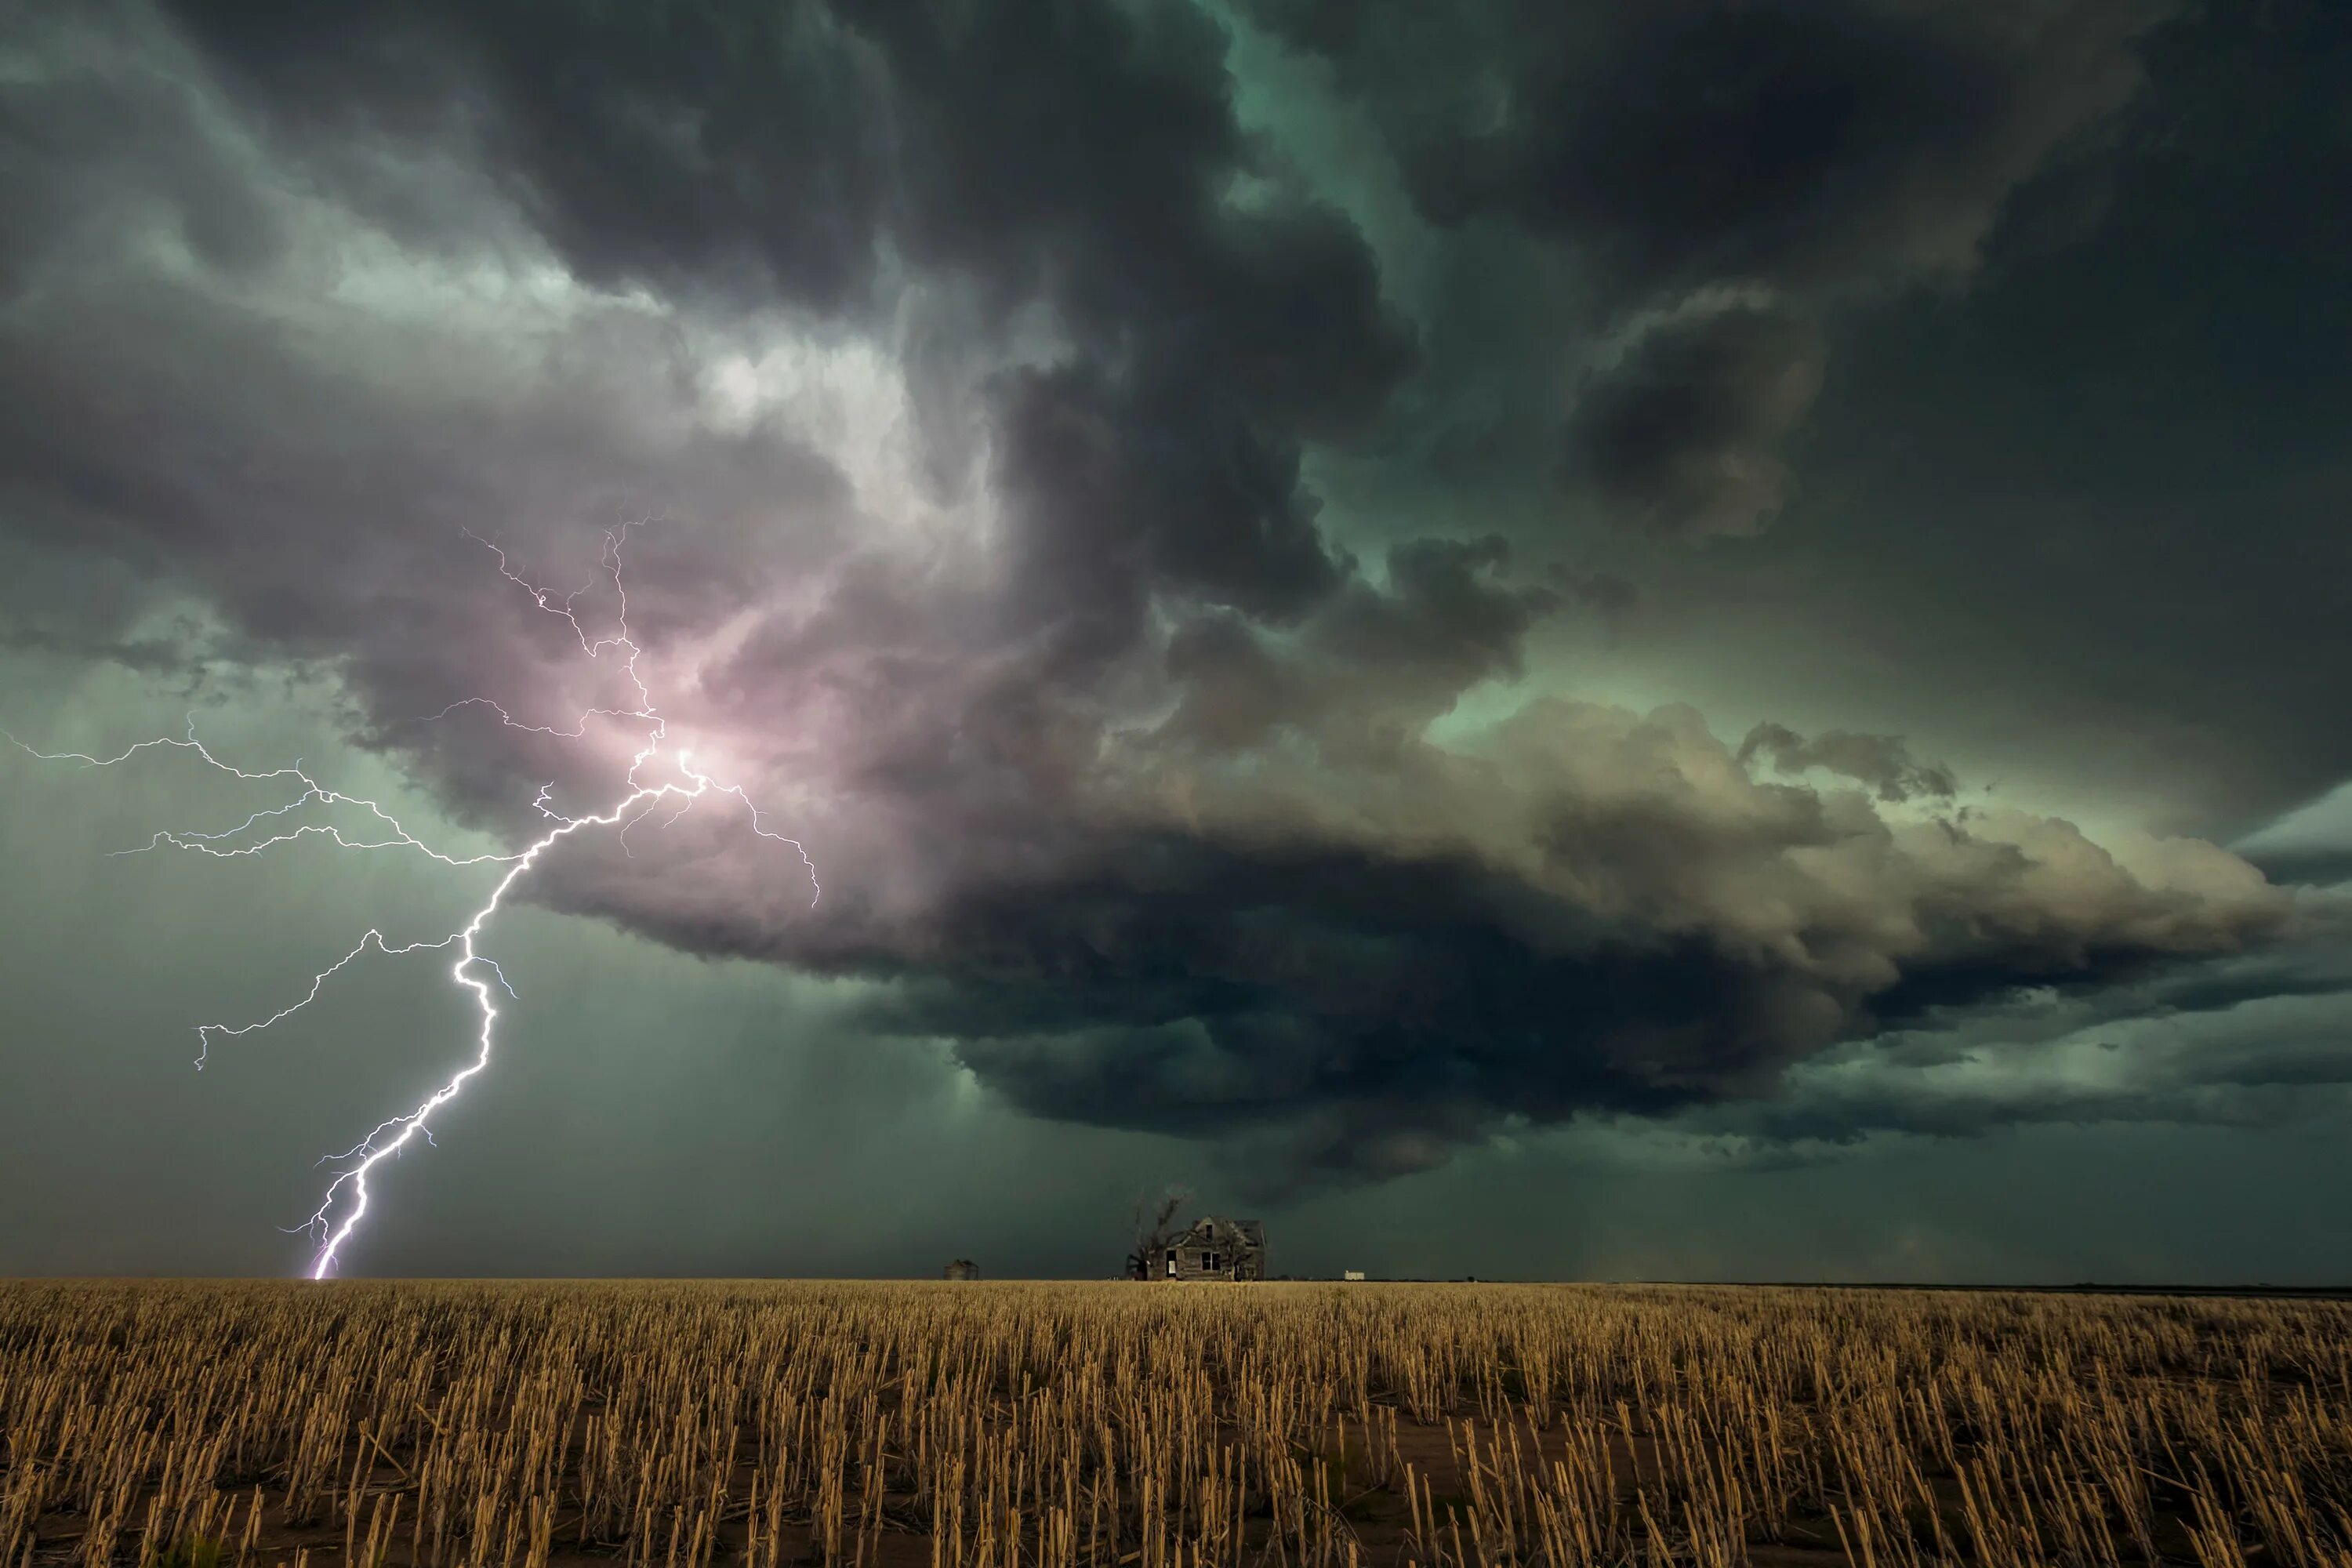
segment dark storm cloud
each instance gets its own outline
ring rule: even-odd
[[[1203,616],[1182,624],[1169,640],[1165,668],[1179,697],[1178,707],[1154,733],[1157,742],[1211,755],[1262,746],[1278,737],[1307,741],[1327,757],[1391,759],[1467,689],[1483,680],[1522,674],[1521,645],[1535,622],[1561,609],[1567,596],[1550,587],[1516,585],[1498,575],[1509,562],[1507,544],[1492,535],[1474,540],[1420,540],[1388,552],[1385,590],[1354,580],[1289,638],[1270,639],[1238,616]]]
[[[1727,279],[1763,280],[1795,289],[1971,268],[2001,201],[2066,135],[2121,104],[2139,82],[2130,46],[2164,11],[2141,0],[2059,5],[1881,3],[1722,5],[1689,0],[1635,8],[1499,0],[1474,7],[1469,28],[1415,6],[1369,6],[1340,68],[1371,98],[1421,209],[1442,224],[1492,215],[1601,250],[1622,276],[1673,289]],[[1412,54],[1452,29],[1479,56],[1443,79],[1412,76]]]
[[[2048,1072],[2048,1063],[1988,1046],[1968,1052],[1942,1069],[1867,1071],[1800,1085],[1783,1098],[1699,1114],[1688,1121],[1694,1131],[1728,1131],[1769,1145],[1853,1145],[1875,1133],[1965,1139],[2021,1125],[2131,1122],[2270,1128],[2341,1110],[2352,1097],[2352,1061],[2343,1048],[2342,1007],[2277,1005],[2161,1033],[2144,1031],[2073,1043],[2069,1072]]]
[[[199,40],[241,100],[265,110],[260,125],[306,165],[413,237],[447,237],[453,216],[420,204],[385,153],[449,143],[483,161],[585,277],[696,286],[774,287],[829,307],[855,304],[869,289],[877,228],[890,195],[887,103],[873,53],[825,7],[807,5],[621,6],[429,4],[353,16],[292,3],[196,0],[164,7]]]
[[[103,662],[155,678],[181,678],[189,683],[251,663],[262,649],[215,625],[204,624],[184,605],[165,606],[152,578],[119,561],[70,550],[45,550],[20,537],[0,533],[0,648],[68,661]]]
[[[2352,184],[2352,145],[2336,86],[2352,70],[2352,11],[2311,0],[2199,8],[2145,40],[2150,86],[2126,114],[2120,155],[2105,162],[2105,211],[2093,231],[2056,249],[1997,229],[1987,266],[1964,302],[1921,299],[1843,335],[1801,465],[1836,486],[1807,496],[1804,532],[1780,563],[1811,582],[1801,616],[1854,674],[1847,689],[1924,731],[1930,708],[1980,775],[2047,781],[2063,765],[2078,799],[2159,800],[2174,822],[2230,838],[2352,779],[2352,731],[2310,721],[2352,678],[2351,468],[2340,433],[2352,422],[2352,293],[2342,286],[2352,205],[2311,197]],[[1703,593],[1716,605],[1751,599],[1753,585],[1728,577]],[[1948,669],[1958,686],[1943,700],[1919,693],[1924,668]]]
[[[1097,836],[1090,859],[1051,879],[968,887],[929,915],[921,949],[945,957],[876,1015],[881,1026],[959,1037],[961,1058],[1024,1107],[1046,1116],[1234,1141],[1261,1170],[1303,1179],[1402,1173],[1510,1115],[1540,1124],[1594,1110],[1649,1116],[1770,1094],[1780,1072],[1842,1041],[2044,985],[2084,994],[2276,931],[2288,911],[2257,877],[2216,850],[2153,845],[2127,868],[2062,825],[2020,817],[1895,827],[1860,803],[1745,780],[1732,753],[1685,715],[1654,716],[1549,703],[1509,721],[1480,769],[1408,751],[1383,770],[1407,800],[1368,798],[1362,779],[1322,770],[1284,778],[1278,749],[1262,754],[1247,782],[1160,751],[1150,756],[1152,782],[1194,831]],[[1281,669],[1270,658],[1243,667],[1254,690]],[[1265,1163],[1275,1131],[1293,1140],[1288,1164]],[[1293,732],[1313,743],[1314,721],[1293,718]]]
[[[1036,1114],[1278,1149],[1289,1171],[1354,1179],[1424,1168],[1504,1119],[1660,1113],[1756,1096],[1819,1051],[1935,1009],[1992,1005],[2024,986],[2095,987],[2263,941],[2292,911],[2242,861],[2193,841],[2101,848],[2066,824],[2012,813],[1897,822],[1859,792],[1759,783],[1693,711],[1542,700],[1441,747],[1429,726],[1524,672],[1535,626],[1623,602],[1613,578],[1544,569],[1466,519],[1360,560],[1323,528],[1307,457],[1368,444],[1418,360],[1363,237],[1238,129],[1218,29],[1189,5],[458,6],[381,17],[188,2],[189,47],[131,11],[23,23],[53,64],[6,143],[15,177],[89,196],[117,240],[102,269],[34,232],[10,251],[18,293],[0,326],[0,462],[20,526],[57,544],[104,550],[205,595],[242,636],[333,669],[362,710],[362,728],[478,824],[530,823],[532,790],[605,791],[629,748],[521,734],[454,701],[493,694],[542,725],[616,696],[583,667],[579,631],[537,607],[459,528],[495,537],[603,629],[618,607],[565,531],[651,510],[677,520],[631,535],[631,619],[678,731],[751,778],[823,862],[822,907],[788,856],[747,856],[715,805],[623,849],[582,843],[532,892],[680,945],[891,982],[873,1027],[947,1037],[982,1080]],[[1718,23],[1683,8],[1542,26],[1534,50],[1494,47],[1497,129],[1430,121],[1468,172],[1449,198],[1431,188],[1445,159],[1399,132],[1417,195],[1446,222],[1487,212],[1547,237],[1591,226],[1631,304],[1623,357],[1580,404],[1573,434],[1590,473],[1669,532],[1736,531],[1778,499],[1773,445],[1802,413],[1821,351],[1807,315],[1698,286],[1737,265],[1783,293],[1965,267],[2001,192],[2128,79],[2124,11],[2037,28],[2012,12],[1844,9]],[[1770,732],[1749,749],[1906,798],[1948,795],[1950,781],[1874,736]],[[814,362],[904,391],[857,419],[760,403],[763,344],[787,383]],[[269,247],[166,246],[224,182],[247,194]],[[1706,155],[1788,115],[1796,143],[1744,154],[1766,190],[1710,209]],[[186,131],[169,156],[60,134],[110,102]],[[1592,124],[1569,114],[1568,60],[1607,85]],[[1684,132],[1643,94],[1664,83],[1710,107]],[[1671,193],[1601,179],[1604,137]],[[1927,117],[1869,76],[1959,99]]]
[[[887,248],[922,269],[976,283],[990,315],[1042,296],[1074,339],[1076,364],[1003,377],[993,400],[1011,485],[1024,494],[1034,586],[1066,574],[1072,601],[1037,607],[1053,618],[1076,612],[1124,646],[1119,616],[1159,577],[1257,610],[1336,584],[1297,488],[1297,440],[1343,441],[1377,410],[1413,357],[1410,334],[1385,311],[1370,252],[1345,219],[1286,188],[1234,196],[1256,161],[1232,116],[1220,33],[1190,5],[1076,5],[1034,0],[974,7],[467,5],[358,25],[302,7],[188,2],[175,7],[200,37],[262,88],[286,124],[379,132],[386,121],[446,122],[462,89],[482,94],[478,143],[564,256],[589,277],[696,287],[737,282],[747,261],[782,296],[820,310],[857,305]]]
[[[1312,500],[1300,493],[1297,447],[1271,439],[1234,413],[1203,406],[1204,398],[1111,393],[1095,374],[1066,372],[1017,373],[1003,401],[998,485],[1025,520],[1015,573],[1023,590],[1011,613],[1084,635],[1099,626],[1105,635],[1086,651],[1093,661],[1133,645],[1154,588],[1162,586],[1254,614],[1286,618],[1332,591],[1342,574],[1315,527]],[[1122,549],[1095,548],[1114,529],[1129,536]]]
[[[2269,1128],[2330,1113],[2352,1102],[2352,1056],[2344,1051],[2344,997],[2352,993],[2341,907],[2310,905],[2295,937],[2263,950],[2150,971],[2099,987],[2027,987],[1995,1004],[1928,1007],[1873,1041],[1822,1051],[1764,1097],[1695,1110],[1668,1123],[1694,1138],[1733,1140],[1727,1152],[1769,1163],[1815,1158],[1883,1133],[1959,1140],[2021,1125],[2134,1122]]]
[[[1744,766],[1760,754],[1785,775],[1817,768],[1869,785],[1882,801],[1899,803],[1919,795],[1950,799],[1958,784],[1949,768],[1916,763],[1899,737],[1865,735],[1831,730],[1809,740],[1782,725],[1769,722],[1757,725],[1743,739],[1737,756]]]
[[[2352,888],[2352,783],[2345,783],[2287,811],[2231,844],[2231,848],[2277,883],[2319,887]]]
[[[1568,476],[1589,484],[1625,521],[1667,536],[1690,538],[1752,532],[1780,510],[1793,481],[1779,444],[1807,415],[1818,392],[1823,367],[1820,334],[1811,323],[1781,310],[1734,305],[1698,309],[1645,327],[1621,360],[1596,374],[1568,423]]]
[[[1244,8],[1282,38],[1331,63],[1344,89],[1364,105],[1394,154],[1413,204],[1434,225],[1506,224],[1570,254],[1616,314],[1642,321],[1632,347],[1589,374],[1570,420],[1568,478],[1632,522],[1679,536],[1749,532],[1779,510],[1790,481],[1778,447],[1811,409],[1822,375],[1819,313],[1856,297],[1966,278],[1976,269],[2010,195],[2084,135],[2108,124],[2140,87],[2137,40],[2169,7],[2144,0],[2097,0],[2062,5],[1842,0],[1835,4],[1726,5],[1702,0],[1637,5],[1488,0],[1464,7],[1258,0]],[[2042,185],[2041,227],[2063,224],[2056,183]],[[1746,294],[1734,309],[1706,302],[1727,289]]]

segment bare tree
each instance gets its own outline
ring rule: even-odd
[[[1152,1200],[1139,1200],[1134,1213],[1135,1246],[1129,1258],[1129,1274],[1138,1279],[1150,1279],[1175,1231],[1177,1217],[1192,1195],[1186,1188],[1170,1187],[1152,1205]]]

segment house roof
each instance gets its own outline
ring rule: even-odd
[[[1171,1241],[1171,1245],[1201,1247],[1221,1245],[1236,1237],[1243,1244],[1261,1248],[1265,1245],[1263,1221],[1255,1219],[1231,1220],[1214,1216],[1204,1216],[1194,1222],[1191,1227]]]

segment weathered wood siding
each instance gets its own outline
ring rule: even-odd
[[[1154,1278],[1181,1281],[1214,1279],[1262,1279],[1265,1278],[1265,1247],[1253,1241],[1231,1222],[1204,1220],[1162,1252]]]

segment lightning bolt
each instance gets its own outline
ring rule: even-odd
[[[542,785],[531,805],[554,826],[515,853],[454,856],[437,851],[411,834],[378,803],[327,788],[304,771],[299,757],[291,766],[255,772],[224,763],[197,740],[192,714],[184,736],[144,740],[110,757],[37,751],[1,729],[0,736],[40,760],[111,768],[158,747],[188,751],[215,769],[243,782],[293,781],[301,791],[285,805],[253,813],[237,826],[213,832],[165,831],[117,855],[169,847],[219,858],[243,857],[315,836],[345,850],[414,850],[453,868],[497,862],[507,868],[484,902],[459,929],[437,940],[391,945],[380,929],[371,929],[348,952],[315,975],[304,995],[266,1017],[241,1025],[199,1024],[196,1068],[203,1069],[213,1037],[236,1037],[269,1028],[310,1006],[336,974],[372,951],[387,957],[457,948],[450,978],[474,998],[480,1018],[472,1058],[415,1108],[383,1121],[355,1145],[320,1163],[340,1166],[310,1218],[296,1228],[318,1241],[308,1272],[312,1279],[326,1278],[370,1211],[369,1174],[420,1136],[431,1144],[430,1119],[490,1065],[499,1013],[492,984],[515,995],[496,963],[477,950],[477,942],[512,889],[568,837],[602,828],[614,828],[625,853],[627,829],[664,803],[671,803],[663,828],[709,795],[730,796],[743,806],[752,833],[793,849],[810,878],[813,909],[822,894],[815,868],[802,842],[771,828],[741,784],[722,783],[696,766],[688,752],[667,748],[667,727],[638,668],[642,651],[630,631],[623,551],[634,521],[604,532],[598,578],[560,598],[519,575],[502,547],[467,532],[496,557],[500,574],[529,595],[536,607],[567,620],[592,661],[617,649],[637,702],[635,708],[590,708],[569,728],[521,723],[488,697],[465,698],[417,721],[432,722],[467,707],[485,707],[506,727],[560,738],[582,738],[597,717],[636,721],[647,727],[614,804],[598,813],[571,817],[551,806],[553,785]],[[300,824],[247,839],[255,830],[313,804],[358,807],[376,824],[370,836],[352,839],[332,825]],[[577,603],[608,578],[619,604],[616,630],[596,637],[581,623]],[[650,783],[643,775],[660,759],[675,776]]]

